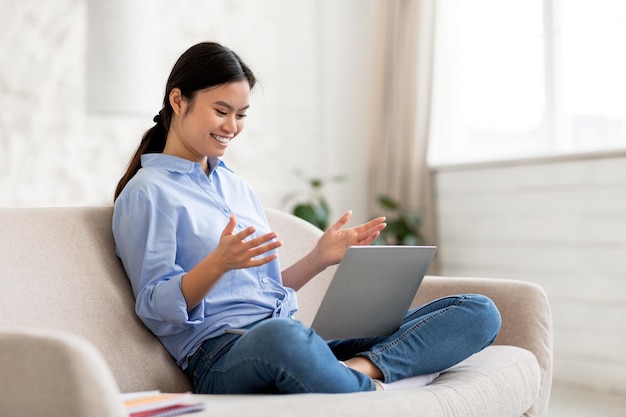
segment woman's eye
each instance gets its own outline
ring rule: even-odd
[[[246,115],[248,114],[238,114],[237,117],[238,119],[242,119],[248,116]]]
[[[216,109],[217,114],[221,116],[226,116],[227,114],[226,112]]]

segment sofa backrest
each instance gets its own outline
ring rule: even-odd
[[[134,313],[134,297],[122,266],[115,253],[111,227],[112,207],[92,208],[50,208],[0,209],[0,280],[2,288],[0,295],[0,326],[40,327],[64,331],[86,338],[100,350],[108,363],[122,391],[157,389],[165,391],[182,391],[190,389],[187,379],[161,344],[143,325]]]
[[[320,229],[305,221],[292,215],[275,209],[265,208],[266,215],[271,227],[283,244],[279,249],[279,257],[282,269],[288,267],[312,249],[322,233]],[[311,324],[337,267],[333,266],[328,268],[317,276],[298,291],[298,299],[299,309],[295,317],[307,325]]]
[[[65,331],[86,338],[102,352],[123,392],[156,389],[169,392],[185,391],[190,389],[188,380],[161,344],[143,325],[134,313],[134,298],[123,268],[115,253],[111,227],[112,207],[85,207],[81,208],[54,208],[0,209],[0,326],[42,328]],[[284,268],[310,248],[321,232],[306,222],[284,213],[268,209],[268,218],[285,245],[280,250],[280,258]],[[324,293],[329,278],[323,277],[314,284],[308,284],[301,291],[302,312],[299,317],[304,321],[310,320],[319,303],[317,299]]]

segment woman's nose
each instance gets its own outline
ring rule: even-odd
[[[238,129],[237,124],[235,117],[227,117],[225,121],[223,126],[224,130],[230,133],[236,133]]]

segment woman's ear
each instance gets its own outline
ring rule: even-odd
[[[178,88],[173,88],[170,92],[169,97],[169,101],[175,114],[179,116],[184,113],[185,108],[187,103],[186,99],[184,98],[180,89]]]

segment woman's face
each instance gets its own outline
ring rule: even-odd
[[[198,91],[191,102],[180,96],[180,91],[175,88],[170,96],[170,101],[174,109],[174,113],[167,139],[164,153],[170,154],[204,164],[207,157],[219,157],[223,155],[229,144],[243,129],[245,125],[246,112],[249,107],[250,88],[247,80],[224,84],[208,89]]]

